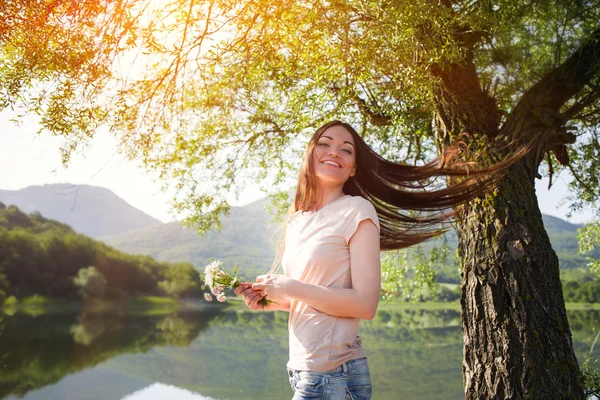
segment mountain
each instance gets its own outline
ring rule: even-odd
[[[269,269],[273,259],[278,237],[277,227],[271,224],[271,215],[263,209],[269,200],[263,199],[241,207],[232,207],[229,215],[222,218],[222,231],[209,231],[201,238],[194,229],[186,228],[180,223],[176,222],[102,238],[104,242],[122,251],[139,254],[147,254],[158,260],[182,261],[189,262],[200,269],[209,262],[211,258],[222,260],[226,269],[231,269],[235,265],[239,265],[241,275],[249,277],[264,273]]]
[[[557,217],[553,216],[542,214],[545,229],[549,232],[557,233],[572,232],[576,232],[580,228],[584,226],[583,224],[573,224],[566,221]]]
[[[223,228],[220,232],[210,231],[202,238],[194,230],[176,222],[164,224],[128,204],[108,189],[84,185],[59,184],[55,185],[33,186],[17,191],[0,190],[0,202],[16,205],[25,212],[39,211],[44,216],[70,225],[78,232],[100,239],[122,251],[138,254],[146,254],[162,261],[180,261],[189,262],[201,270],[212,258],[223,260],[227,269],[239,264],[241,273],[248,278],[267,271],[273,260],[278,237],[277,227],[271,224],[271,215],[263,209],[269,200],[263,199],[242,207],[232,207],[230,214],[222,219]],[[585,266],[585,258],[579,255],[576,230],[583,225],[572,224],[557,217],[543,215],[544,224],[554,248],[558,255],[562,270]],[[459,279],[457,269],[448,265],[448,271],[440,271],[439,277],[443,281],[455,281]],[[457,244],[455,232],[449,232],[447,239],[451,248],[455,249]],[[422,247],[426,250],[432,247],[433,243],[427,243]]]
[[[212,258],[224,261],[227,269],[239,264],[241,274],[248,278],[266,272],[273,260],[277,243],[276,227],[270,225],[271,217],[264,209],[268,199],[263,199],[243,207],[233,207],[229,216],[223,218],[223,230],[219,232],[210,231],[203,237],[199,237],[193,229],[186,229],[179,223],[172,223],[113,236],[101,238],[106,243],[128,253],[148,254],[159,260],[168,261],[183,261],[191,263],[200,269]],[[544,225],[560,260],[562,269],[571,269],[585,265],[585,258],[578,254],[578,244],[575,232],[583,225],[572,224],[559,218],[543,214]],[[437,273],[441,282],[459,282],[460,278],[458,272],[450,259],[448,265]],[[453,253],[457,245],[456,232],[448,232],[447,241]],[[422,245],[426,252],[438,242],[431,241]]]
[[[544,226],[548,234],[553,247],[559,259],[561,270],[571,269],[583,266],[587,264],[586,258],[579,254],[577,235],[577,230],[585,225],[579,224],[572,224],[559,218],[547,215],[543,215]],[[600,248],[598,248],[590,254],[594,257],[600,256]]]
[[[45,218],[56,220],[69,225],[77,232],[94,238],[118,234],[133,230],[147,228],[163,224],[162,222],[148,215],[132,206],[108,189],[94,186],[66,184],[50,184],[41,186],[30,186],[17,191],[0,190],[0,201],[6,205],[14,205],[27,214],[38,210]]]

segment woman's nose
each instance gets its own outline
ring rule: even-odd
[[[339,157],[339,151],[336,149],[332,147],[330,147],[328,154],[331,156]]]

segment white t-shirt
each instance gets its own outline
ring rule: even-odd
[[[352,288],[349,242],[356,231],[360,222],[366,219],[371,219],[379,231],[379,222],[374,206],[367,200],[358,196],[345,195],[314,212],[299,211],[294,214],[286,226],[285,250],[282,260],[282,264],[285,275],[309,284],[338,288]],[[293,298],[290,305],[289,324],[289,348],[290,358],[287,366],[294,369],[321,372],[333,369],[350,360],[365,357],[358,334],[359,318],[334,317]]]

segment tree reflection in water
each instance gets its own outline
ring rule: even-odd
[[[232,309],[212,311],[182,311],[156,315],[157,310],[148,310],[143,313],[116,312],[72,314],[45,314],[36,317],[20,313],[10,316],[5,315],[0,321],[0,360],[2,367],[0,378],[0,398],[9,394],[22,395],[33,389],[40,388],[58,381],[64,376],[102,363],[102,372],[98,368],[67,378],[81,382],[110,382],[116,386],[118,380],[141,379],[144,387],[155,381],[218,399],[228,398],[245,399],[278,399],[292,397],[286,377],[285,366],[287,359],[287,313],[256,313]],[[363,321],[361,330],[372,373],[376,398],[433,399],[464,399],[461,373],[462,345],[459,311],[451,309],[434,310],[382,307],[373,321]],[[600,311],[596,310],[569,311],[569,317],[576,353],[581,363],[590,355],[591,346],[600,328]],[[595,347],[592,357],[600,358],[599,346]]]
[[[61,313],[48,313],[37,316],[19,312],[11,316],[0,314],[0,399],[10,394],[22,396],[27,392],[56,382],[66,375],[94,366],[115,356],[126,353],[143,353],[156,346],[175,346],[184,347],[190,344],[215,316],[217,312],[202,312],[200,319],[197,312],[175,312],[155,315],[149,310],[136,312],[119,310],[112,310],[107,312]]]

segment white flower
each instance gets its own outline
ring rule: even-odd
[[[211,295],[212,294],[206,293],[204,293],[204,297],[206,301],[212,301],[213,299]]]
[[[224,293],[220,293],[217,297],[217,299],[219,302],[223,302],[227,300],[227,298]]]
[[[214,296],[218,296],[220,293],[222,291],[218,289],[220,288],[212,288],[212,290],[211,291]]]
[[[205,282],[208,287],[213,288],[214,284],[214,279],[215,275],[221,267],[222,263],[223,262],[215,260],[208,264],[205,268],[204,278]]]

